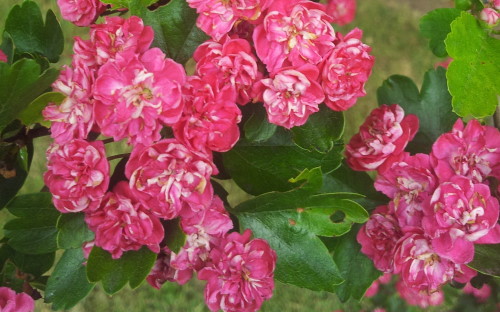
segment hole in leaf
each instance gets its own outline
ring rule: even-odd
[[[344,221],[345,217],[345,213],[342,211],[338,210],[330,216],[331,221],[335,223],[340,223]]]

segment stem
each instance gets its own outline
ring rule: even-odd
[[[500,104],[496,106],[498,107],[497,108],[493,116],[493,122],[494,126],[498,129],[500,129]]]
[[[113,138],[109,138],[107,139],[100,140],[104,143],[103,144],[113,143],[114,142]]]
[[[126,153],[122,154],[119,154],[107,157],[107,160],[110,161],[116,159],[118,159],[128,157],[130,156],[130,153]]]

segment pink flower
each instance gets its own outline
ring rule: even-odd
[[[469,283],[467,283],[463,289],[463,292],[467,294],[471,294],[475,297],[476,297],[477,301],[482,302],[486,302],[489,297],[490,297],[491,293],[491,287],[487,284],[483,284],[483,286],[479,289],[474,287]]]
[[[288,6],[272,8],[264,19],[264,22],[255,28],[253,36],[255,46],[257,54],[266,66],[268,71],[272,73],[278,70],[282,67],[291,66],[299,66],[308,63],[315,65],[321,62],[327,54],[334,46],[335,33],[331,24],[331,17],[324,12],[324,5],[308,1],[301,1]]]
[[[325,60],[322,67],[321,83],[326,95],[325,104],[332,109],[336,111],[343,111],[353,106],[356,102],[358,97],[366,96],[364,87],[366,82],[371,74],[372,68],[374,64],[374,57],[370,55],[371,47],[361,42],[362,32],[359,28],[355,28],[344,37],[337,32],[339,42]]]
[[[393,270],[393,263],[394,249],[399,238],[403,235],[395,217],[390,213],[387,206],[379,206],[374,210],[369,219],[362,227],[357,234],[357,241],[362,245],[361,252],[373,260],[374,264],[377,269],[386,273],[391,273]]]
[[[75,25],[85,27],[91,25],[99,16],[102,13],[106,10],[106,5],[102,3],[98,0],[57,0],[57,3],[61,11],[61,14],[63,18],[75,24]]]
[[[177,283],[182,285],[188,282],[192,277],[192,269],[178,270],[174,269],[171,265],[171,255],[172,253],[168,247],[164,247],[158,255],[156,262],[148,276],[146,280],[151,286],[157,289],[160,289],[164,283],[168,281]]]
[[[461,176],[455,176],[448,182],[442,183],[433,194],[429,206],[424,208],[423,228],[432,238],[432,246],[440,256],[445,257],[457,263],[465,264],[473,260],[474,253],[474,242],[487,235],[490,230],[497,226],[499,214],[499,205],[497,199],[491,196],[489,186],[482,184],[475,184],[470,180]],[[495,241],[500,243],[500,235]]]
[[[347,24],[351,23],[355,17],[356,13],[356,0],[328,0],[327,3],[326,12],[333,17],[333,22],[341,26]]]
[[[500,0],[494,0],[492,1],[489,2],[494,4],[493,5],[496,10],[500,10]]]
[[[439,290],[431,292],[424,290],[420,290],[409,287],[405,284],[403,280],[399,280],[396,284],[396,288],[400,296],[410,305],[418,306],[425,309],[430,306],[437,306],[442,304],[444,300],[444,295],[443,291],[439,289]]]
[[[400,226],[420,226],[423,215],[423,207],[429,204],[430,198],[437,186],[437,180],[430,165],[429,156],[425,154],[417,154],[413,156],[405,154],[402,160],[393,163],[389,170],[386,170],[378,175],[375,182],[375,188],[392,199],[394,212],[398,219]]]
[[[440,66],[444,68],[447,69],[450,64],[453,60],[451,57],[447,57],[447,58],[440,62],[437,62],[434,66],[436,69],[439,65]]]
[[[196,67],[197,74],[202,78],[206,76],[211,80],[215,75],[220,87],[229,84],[239,93],[235,103],[242,105],[247,104],[251,99],[250,91],[254,83],[262,78],[262,73],[258,70],[256,58],[252,52],[252,48],[247,40],[237,38],[233,39],[225,35],[219,42],[209,40],[198,47],[194,53],[193,58],[197,62]]]
[[[86,139],[94,124],[92,87],[93,89],[94,77],[92,71],[88,68],[84,66],[76,66],[73,68],[64,66],[58,79],[52,85],[54,91],[59,92],[66,96],[62,103],[58,105],[52,103],[47,106],[42,113],[45,119],[52,122],[51,131],[51,135],[57,144],[64,144],[74,139]]]
[[[186,76],[182,66],[170,59],[165,59],[165,55],[158,48],[153,48],[142,55],[107,63],[100,68],[94,90],[95,102],[95,113],[96,121],[104,135],[111,136],[117,141],[127,137],[129,143],[139,143],[148,145],[160,139],[161,123],[169,125],[178,121],[181,115],[183,107],[181,86],[185,81]]]
[[[349,143],[346,147],[346,154],[347,162],[352,169],[362,171],[377,170],[381,172],[390,167],[393,162],[403,157],[403,151],[407,144],[415,135],[418,129],[419,124],[418,119],[415,115],[410,115],[404,116],[404,111],[398,104],[391,105],[383,105],[373,110],[360,128],[360,131],[352,137]]]
[[[171,126],[175,136],[178,140],[187,145],[190,149],[207,153],[211,151],[224,152],[229,150],[235,145],[239,138],[240,134],[238,124],[241,120],[241,112],[235,102],[236,97],[236,93],[231,85],[223,86],[219,86],[215,77],[206,76],[202,78],[195,76],[191,76],[188,81],[188,85],[185,90],[185,108],[179,122]]]
[[[490,8],[485,8],[481,11],[480,16],[481,20],[492,26],[493,26],[497,24],[499,19],[500,19],[500,13],[495,10],[496,9]]]
[[[96,209],[99,205],[108,187],[109,181],[109,164],[106,158],[103,141],[88,142],[80,139],[76,139],[63,145],[54,144],[50,146],[47,152],[48,163],[47,164],[48,171],[44,174],[44,181],[53,196],[54,206],[60,211],[64,213]]]
[[[159,253],[160,249],[159,244],[162,240],[164,236],[164,229],[159,219],[153,215],[135,199],[126,181],[121,181],[114,187],[113,192],[107,193],[99,209],[86,214],[85,220],[89,227],[95,234],[95,245],[109,251],[114,259],[120,258],[123,252],[131,250],[137,250],[144,246],[146,246],[154,252]]]
[[[1,49],[0,51],[0,62],[7,62],[8,60],[7,56]]]
[[[256,239],[250,240],[251,230],[246,230],[243,235],[235,231],[220,241],[220,245],[210,251],[210,264],[198,273],[198,279],[207,280],[205,291],[205,301],[212,312],[220,309],[230,312],[250,312],[257,311],[261,306],[264,300],[271,298],[274,287],[274,272],[276,260],[276,254],[264,239]]]
[[[0,287],[0,311],[5,312],[34,312],[35,304],[33,298],[28,295],[24,293],[20,293],[18,294],[13,290],[7,287]]]
[[[203,154],[195,153],[174,139],[165,139],[148,147],[140,146],[135,147],[125,169],[126,176],[130,179],[130,185],[132,192],[146,208],[150,209],[153,214],[161,218],[170,219],[176,218],[185,204],[195,211],[199,211],[212,203],[213,190],[209,180],[212,174],[217,174],[216,169],[210,160]]]
[[[470,120],[465,128],[461,119],[458,119],[451,132],[446,133],[440,136],[433,145],[431,155],[431,163],[435,169],[436,174],[441,181],[447,181],[455,175],[461,175],[473,180],[475,182],[482,182],[487,176],[494,176],[500,179],[500,133],[496,128],[488,126],[483,126],[476,120]]]
[[[319,105],[324,99],[323,91],[320,86],[316,81],[319,73],[317,67],[308,63],[297,68],[290,67],[282,69],[271,75],[271,78],[261,80],[260,85],[263,90],[262,97],[268,116],[269,122],[288,128],[302,125],[307,122],[308,117],[319,110]]]
[[[267,0],[229,0],[225,1],[203,0],[187,0],[189,6],[196,9],[199,15],[196,23],[198,27],[217,41],[230,31],[233,26],[236,22],[244,20],[244,21],[257,22],[261,16],[261,12],[267,7]]]

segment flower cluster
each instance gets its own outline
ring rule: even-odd
[[[490,0],[489,2],[485,4],[485,8],[480,12],[479,16],[481,20],[490,25],[493,26],[497,25],[500,19],[500,0]]]
[[[399,274],[401,279],[397,288],[410,303],[425,306],[442,302],[441,285],[454,280],[460,283],[466,283],[477,273],[465,265],[473,260],[475,244],[500,243],[499,208],[498,199],[491,193],[496,191],[496,184],[489,181],[500,178],[500,132],[493,127],[481,125],[478,121],[472,120],[465,126],[459,118],[450,132],[441,135],[433,145],[431,154],[411,154],[404,152],[404,147],[415,134],[417,122],[407,122],[415,116],[406,116],[398,105],[383,106],[374,110],[347,148],[348,163],[356,170],[378,169],[378,175],[375,181],[375,188],[390,198],[390,204],[379,207],[373,211],[368,222],[359,231],[357,239],[362,246],[362,252],[372,259],[376,268],[387,273]]]

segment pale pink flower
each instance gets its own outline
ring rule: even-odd
[[[496,25],[497,24],[499,19],[500,19],[500,12],[499,12],[492,8],[484,8],[480,13],[480,17],[483,21],[492,26]]]
[[[98,0],[57,0],[57,3],[60,9],[62,17],[78,26],[85,27],[91,25],[99,16],[102,13],[106,10],[106,5]]]
[[[224,86],[230,84],[239,93],[235,103],[242,105],[247,104],[251,99],[250,91],[254,83],[262,78],[262,73],[258,70],[256,58],[248,41],[243,39],[224,36],[218,43],[211,40],[207,41],[198,47],[194,53],[193,57],[196,62],[196,72],[202,78],[207,76],[211,79],[216,78],[220,86]]]
[[[191,269],[182,270],[178,270],[174,269],[171,265],[171,255],[172,253],[168,247],[164,247],[158,255],[157,259],[153,267],[146,280],[151,286],[157,289],[160,289],[164,283],[168,281],[177,283],[180,285],[187,283],[192,277],[192,273],[193,273]]]
[[[390,167],[393,162],[398,160],[403,157],[403,151],[409,141],[413,139],[418,129],[419,123],[418,118],[414,115],[409,115],[405,116],[402,108],[396,104],[391,105],[383,105],[373,110],[360,128],[359,132],[352,137],[348,145],[346,145],[346,154],[347,162],[352,169],[362,171],[377,170],[381,172]]]
[[[198,211],[203,209],[212,203],[213,190],[210,180],[211,174],[217,174],[216,168],[204,154],[196,153],[174,139],[164,139],[148,147],[140,146],[135,147],[125,169],[126,176],[130,179],[130,186],[133,193],[146,208],[150,209],[153,214],[161,218],[170,219],[177,217],[185,204],[189,205],[191,210]]]
[[[75,68],[64,66],[59,77],[52,85],[54,91],[59,92],[66,96],[62,103],[58,105],[51,102],[42,112],[45,119],[52,122],[51,129],[51,135],[57,144],[64,144],[74,139],[86,139],[94,124],[92,87],[94,83],[94,76],[91,70],[84,66],[80,66],[76,65]]]
[[[356,13],[356,0],[327,0],[326,12],[333,17],[333,23],[337,24],[341,26],[351,23],[355,17]]]
[[[447,181],[455,175],[461,175],[473,180],[475,182],[483,182],[487,176],[494,176],[500,179],[500,131],[494,127],[488,126],[483,126],[475,119],[469,121],[466,127],[459,118],[454,125],[451,131],[440,136],[433,145],[431,155],[431,162],[437,175],[441,181]]]
[[[186,78],[184,69],[181,65],[170,59],[165,59],[164,53],[157,48],[153,48],[142,55],[107,63],[100,68],[94,89],[96,122],[105,136],[112,136],[116,141],[127,137],[129,143],[148,145],[160,139],[160,132],[163,124],[169,125],[178,121],[182,113],[183,105],[181,87]]]
[[[335,34],[333,27],[331,25],[331,17],[325,13],[323,4],[307,1],[303,1],[296,3],[292,1],[293,6],[291,5],[280,7],[270,9],[262,24],[258,25],[254,31],[253,38],[257,54],[262,61],[267,66],[267,70],[272,73],[278,70],[282,67],[293,66],[299,66],[308,63],[315,65],[320,63],[326,56],[334,46]]]
[[[394,213],[398,219],[400,226],[420,226],[423,215],[423,207],[429,204],[430,198],[437,186],[437,178],[434,174],[429,161],[429,156],[425,154],[418,154],[411,156],[405,153],[403,159],[393,163],[389,170],[386,170],[378,175],[374,185],[377,190],[383,193],[392,199]]]
[[[464,264],[472,261],[474,254],[474,242],[487,235],[490,230],[497,226],[499,214],[499,205],[497,199],[490,195],[489,186],[482,184],[474,184],[470,179],[460,176],[455,176],[448,182],[441,183],[432,196],[429,206],[424,207],[424,217],[422,224],[427,234],[431,236],[433,248],[440,256],[445,257],[457,263]],[[497,243],[500,243],[500,237],[496,237]]]
[[[354,105],[358,98],[366,95],[364,87],[366,82],[371,74],[372,68],[374,64],[374,57],[370,55],[371,47],[361,42],[362,32],[360,29],[356,28],[344,36],[337,32],[338,42],[322,64],[322,71],[321,80],[322,86],[326,95],[325,104],[332,109],[336,111],[342,111],[346,110]]]
[[[8,60],[7,56],[1,49],[0,51],[0,62],[7,62]]]
[[[33,312],[35,308],[35,304],[33,298],[28,295],[24,293],[20,293],[16,294],[16,292],[8,287],[0,287],[0,311],[5,312]]]
[[[60,211],[64,213],[96,209],[99,205],[108,187],[109,181],[109,164],[106,158],[103,141],[88,142],[80,139],[76,139],[63,145],[52,144],[47,151],[47,156],[48,160],[47,165],[48,170],[44,175],[44,181],[53,196],[54,206]]]
[[[235,102],[236,98],[236,91],[231,85],[221,86],[217,83],[217,78],[206,76],[203,78],[196,76],[190,76],[184,94],[185,107],[179,122],[171,126],[175,136],[178,140],[187,145],[190,149],[207,153],[211,151],[225,152],[231,149],[236,143],[240,136],[238,125],[242,117],[241,112]]]
[[[97,210],[88,212],[84,218],[89,227],[95,234],[95,245],[98,246],[111,253],[113,259],[119,259],[124,252],[131,250],[137,250],[146,245],[153,252],[160,253],[159,243],[163,240],[164,234],[164,229],[159,219],[151,214],[149,210],[142,206],[134,197],[126,181],[121,181],[113,188],[113,192],[107,193],[101,204],[101,207]]]
[[[444,294],[441,289],[431,292],[424,290],[420,290],[409,287],[405,284],[403,280],[399,280],[396,284],[396,288],[400,296],[410,305],[418,306],[425,309],[430,306],[436,306],[441,305],[444,301]]]
[[[221,240],[220,244],[210,251],[210,263],[198,273],[198,278],[207,281],[205,292],[205,300],[211,311],[217,311],[221,309],[228,312],[254,312],[260,308],[264,300],[271,298],[274,287],[274,272],[276,260],[276,254],[265,240],[261,239],[250,240],[251,231],[247,229],[242,235],[235,231]]]
[[[373,260],[374,265],[377,269],[386,273],[391,273],[393,270],[393,263],[394,249],[399,238],[403,236],[403,234],[399,226],[395,217],[390,212],[387,206],[379,206],[374,210],[369,219],[362,227],[357,234],[357,241],[362,245],[361,252]]]
[[[479,302],[486,302],[490,296],[492,291],[490,286],[487,284],[483,284],[481,288],[480,289],[476,288],[469,283],[467,283],[463,289],[464,293],[473,295],[477,300]]]

